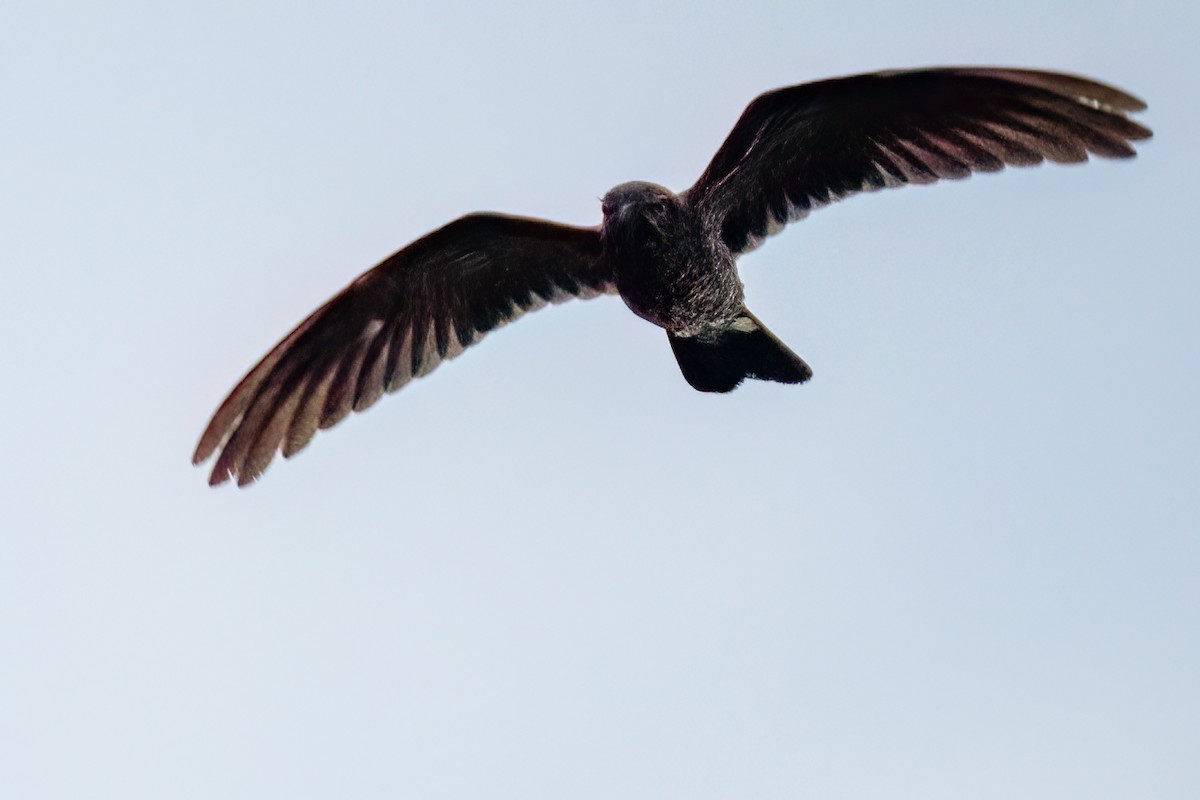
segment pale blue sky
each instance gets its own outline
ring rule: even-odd
[[[0,795],[16,798],[954,798],[1192,798],[1200,796],[1200,328],[1194,247],[1199,13],[1185,2],[541,3],[487,8],[458,3],[6,3],[0,14],[0,237],[6,276],[0,314],[6,368],[3,531],[0,535]],[[792,227],[741,262],[751,308],[816,370],[805,387],[751,384],[726,397],[694,393],[679,375],[665,337],[610,297],[533,315],[334,430],[248,491],[210,490],[188,458],[208,415],[245,369],[312,308],[386,254],[462,213],[488,209],[594,225],[601,193],[625,179],[689,186],[751,97],[777,86],[857,71],[955,62],[1033,66],[1091,74],[1145,97],[1155,135],[1134,162],[1026,170],[851,199]]]

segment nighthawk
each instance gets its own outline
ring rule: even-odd
[[[1142,101],[1111,86],[1078,76],[1020,69],[959,67],[871,73],[782,88],[759,96],[749,105],[696,183],[679,194],[653,183],[631,182],[614,187],[602,200],[603,221],[595,228],[489,213],[466,215],[410,244],[364,274],[314,312],[253,367],[216,411],[193,455],[197,465],[219,451],[209,482],[214,486],[234,477],[241,486],[259,477],[278,451],[291,457],[317,433],[454,357],[492,330],[546,304],[617,293],[633,313],[663,328],[685,379],[700,392],[729,392],[746,378],[796,384],[811,377],[811,368],[747,310],[735,260],[790,222],[854,193],[1001,170],[1005,165],[1083,162],[1092,154],[1115,159],[1135,156],[1129,142],[1148,138],[1152,133],[1126,115],[1146,108]]]

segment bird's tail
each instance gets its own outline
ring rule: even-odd
[[[684,377],[698,391],[728,393],[747,378],[793,384],[806,381],[812,374],[810,367],[743,307],[741,314],[727,327],[705,331],[694,336],[677,336],[667,333],[670,343]]]

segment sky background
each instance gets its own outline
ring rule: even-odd
[[[4,440],[0,452],[0,793],[11,798],[921,798],[1194,798],[1200,795],[1200,276],[1195,257],[1200,10],[1180,2],[565,3],[37,3],[8,0],[0,11],[0,222]],[[751,309],[816,370],[805,387],[751,383],[724,397],[693,392],[679,374],[665,336],[610,297],[535,313],[318,439],[249,490],[211,490],[188,458],[208,417],[241,374],[310,310],[390,252],[463,213],[487,209],[595,225],[603,192],[633,178],[685,189],[699,174],[747,102],[769,88],[863,70],[958,63],[1053,67],[1102,78],[1146,98],[1154,136],[1136,161],[1029,170],[856,197],[795,225],[740,262]]]

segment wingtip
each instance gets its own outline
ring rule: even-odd
[[[1011,67],[962,67],[953,69],[962,73],[996,77],[1042,88],[1060,95],[1103,105],[1116,112],[1133,113],[1145,110],[1148,106],[1143,99],[1115,86],[1084,75],[1067,72]]]
[[[191,462],[193,466],[198,466],[208,460],[212,453],[210,449],[205,448],[202,441],[195,449],[191,457]]]
[[[224,426],[218,427],[218,419],[221,413],[220,408],[203,432],[193,452],[192,459],[193,465],[198,465],[208,460],[218,449],[221,444],[225,430]]]
[[[208,483],[209,487],[216,488],[231,482],[235,483],[238,488],[244,488],[258,482],[262,475],[262,471],[256,472],[248,471],[235,473],[227,469],[220,471],[214,470],[211,474]]]
[[[1135,141],[1140,141],[1147,140],[1153,137],[1153,131],[1147,127],[1133,120],[1128,120],[1131,128],[1128,138]]]
[[[208,482],[208,486],[215,488],[227,482],[231,476],[228,470],[214,468],[210,475]]]

